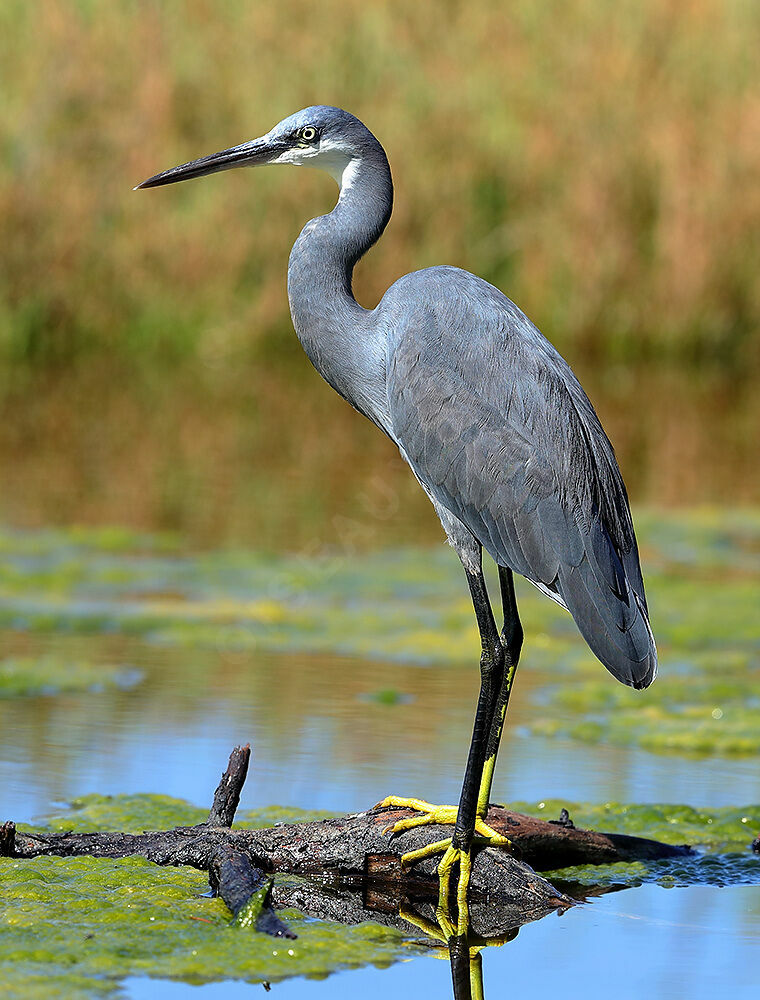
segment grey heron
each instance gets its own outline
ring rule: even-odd
[[[341,188],[334,210],[307,223],[293,246],[288,267],[288,296],[296,334],[316,370],[340,395],[392,439],[429,498],[464,568],[481,637],[480,684],[473,733],[458,807],[432,805],[422,800],[389,797],[384,804],[416,808],[421,814],[393,825],[395,833],[427,821],[453,823],[453,837],[402,858],[406,865],[431,852],[443,853],[439,868],[441,900],[448,905],[450,879],[457,866],[458,933],[465,933],[473,840],[477,833],[494,845],[510,843],[485,823],[496,757],[523,640],[512,577],[516,571],[570,612],[593,653],[618,680],[637,689],[648,686],[655,676],[657,660],[627,495],[612,447],[591,404],[568,364],[512,301],[494,286],[466,271],[450,266],[430,267],[397,279],[373,310],[358,305],[351,288],[354,266],[382,235],[392,212],[393,186],[386,152],[372,133],[354,116],[336,107],[314,106],[287,117],[264,136],[156,174],[138,187],[155,187],[245,165],[286,164],[316,167],[329,172]],[[497,563],[503,614],[502,630],[497,628],[482,569],[482,549]]]

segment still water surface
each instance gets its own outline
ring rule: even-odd
[[[477,668],[448,670],[336,657],[162,649],[121,636],[36,636],[10,631],[1,636],[7,655],[48,653],[67,658],[129,663],[145,672],[144,682],[129,690],[0,702],[0,782],[3,815],[24,821],[82,793],[162,792],[206,805],[233,743],[252,742],[253,767],[241,808],[277,804],[344,811],[365,808],[389,792],[420,794],[443,802],[456,799],[476,694]],[[650,885],[605,896],[565,914],[523,927],[514,942],[484,952],[485,995],[490,998],[525,993],[541,996],[713,998],[755,996],[760,979],[760,886],[666,888]],[[708,807],[756,802],[760,797],[760,777],[754,760],[684,759],[529,735],[524,727],[531,687],[545,680],[526,658],[495,785],[496,799],[683,802]],[[281,998],[449,995],[449,963],[423,956],[385,970],[370,968],[336,974],[321,982],[298,979],[273,984],[272,994]],[[227,998],[262,995],[262,986],[236,982],[201,986],[134,978],[123,985],[128,998]],[[400,691],[405,697],[390,705],[368,700],[367,694],[379,689]],[[208,684],[185,684],[189,662],[195,678],[207,672]]]
[[[365,809],[389,793],[423,795],[434,801],[450,801],[458,796],[477,694],[478,670],[449,670],[327,656],[225,653],[162,649],[120,637],[37,637],[0,632],[6,654],[47,653],[72,661],[86,656],[133,665],[145,671],[145,680],[131,690],[61,695],[0,702],[0,781],[4,814],[26,822],[50,809],[50,804],[91,792],[107,794],[157,792],[205,805],[234,744],[251,742],[254,760],[240,808],[275,804],[346,812]],[[514,694],[494,785],[496,801],[535,801],[546,797],[572,801],[681,802],[706,809],[760,801],[760,774],[755,758],[688,758],[651,754],[635,748],[588,744],[527,733],[531,691],[547,679],[529,666],[528,656]],[[403,700],[389,706],[368,698],[375,690],[401,691]],[[191,662],[195,675],[207,668],[207,685],[186,685],[184,676]]]
[[[274,560],[237,550],[188,556],[159,539],[77,532],[1,533],[0,665],[57,668],[59,682],[44,693],[0,697],[0,819],[30,821],[83,794],[164,793],[207,807],[232,745],[251,742],[254,759],[240,809],[274,805],[342,812],[365,809],[391,792],[455,802],[460,786],[478,687],[477,640],[455,556],[447,551],[407,550],[331,560],[298,557]],[[622,689],[589,657],[570,620],[526,585],[518,595],[527,638],[492,796],[498,801],[677,803],[708,809],[760,803],[756,724],[760,693],[757,575],[760,568],[760,517],[716,512],[688,518],[651,517],[643,523],[647,576],[662,657],[662,677],[639,701],[615,700]],[[760,863],[752,865],[748,838],[730,849],[743,852],[741,871],[724,889],[705,883],[710,877],[675,879],[687,889],[650,884],[593,898],[588,904],[523,927],[512,942],[483,951],[485,996],[668,998],[748,997],[760,995]],[[297,978],[272,984],[272,995],[291,998],[451,995],[449,963],[425,954],[383,969],[367,967],[313,981]],[[122,985],[124,998],[261,996],[262,985],[236,981],[202,986],[132,977]],[[84,664],[100,678],[109,665],[125,668],[128,682],[65,694],[59,678],[73,679]],[[591,743],[564,736],[601,725]],[[535,725],[538,718],[560,723],[559,731]]]

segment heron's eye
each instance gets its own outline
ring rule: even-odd
[[[319,138],[319,130],[313,126],[305,126],[299,130],[298,135],[299,139],[308,143],[313,143]]]

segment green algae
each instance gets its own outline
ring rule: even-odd
[[[363,700],[381,705],[392,706],[407,703],[411,700],[410,696],[401,692],[394,688],[383,688],[367,693],[362,696]]]
[[[0,627],[41,634],[124,635],[148,645],[191,651],[333,654],[440,668],[471,667],[478,654],[477,629],[456,558],[447,548],[319,555],[290,554],[275,558],[237,550],[184,554],[175,538],[143,535],[115,529],[0,533]],[[533,691],[532,730],[543,735],[638,746],[657,753],[751,755],[760,749],[760,620],[757,612],[760,574],[760,512],[703,510],[682,514],[643,513],[638,520],[648,595],[660,653],[661,677],[647,692],[630,692],[607,675],[589,652],[570,617],[529,586],[520,584],[519,604],[526,637],[522,671],[536,668],[556,685]],[[405,700],[382,690],[368,693],[368,699],[395,705]]]
[[[251,895],[248,901],[235,916],[234,920],[234,924],[243,928],[251,928],[255,929],[257,922],[261,914],[271,889],[271,882],[267,881],[261,888]]]
[[[99,831],[118,831],[137,833],[147,830],[162,830],[180,826],[192,826],[206,821],[209,810],[192,805],[184,800],[161,794],[142,793],[138,794],[104,795],[93,793],[72,800],[65,811],[45,816],[42,825],[34,828],[58,831],[66,830],[78,832]],[[254,810],[240,811],[236,817],[234,827],[257,828],[269,827],[279,823],[307,822],[327,818],[335,814],[326,811],[301,809],[273,805]]]
[[[675,845],[687,844],[697,849],[693,855],[641,862],[578,866],[544,873],[550,881],[590,887],[621,888],[653,883],[666,887],[753,885],[760,884],[760,857],[750,851],[750,844],[760,831],[760,805],[702,810],[685,805],[607,803],[603,804],[567,803],[560,800],[546,800],[539,803],[513,803],[512,808],[546,819],[558,816],[561,809],[567,808],[576,827],[649,838]]]
[[[547,799],[537,803],[510,803],[510,808],[544,819],[552,819],[558,817],[562,808],[566,808],[576,826],[607,832],[646,837],[677,845],[687,844],[715,851],[744,851],[760,832],[760,805],[729,807],[707,810],[680,804],[632,804],[609,802],[601,804],[571,803],[555,799]]]
[[[67,995],[84,998],[116,995],[120,978],[133,975],[176,979],[196,984],[227,979],[270,981],[297,975],[322,977],[338,969],[367,964],[386,965],[415,951],[411,939],[393,930],[369,923],[353,927],[306,918],[294,910],[281,914],[299,938],[288,941],[253,932],[245,915],[235,922],[221,900],[208,896],[208,879],[204,873],[188,867],[159,867],[141,858],[118,859],[40,857],[32,860],[0,859],[0,979],[4,996],[50,996],[57,985]],[[76,800],[66,812],[49,817],[42,830],[122,830],[134,832],[202,822],[208,812],[171,796],[149,795],[86,796]],[[261,826],[274,822],[321,818],[326,814],[274,807],[242,814],[240,825]]]
[[[209,811],[192,805],[184,800],[164,795],[143,793],[139,794],[110,795],[90,794],[72,800],[65,812],[48,815],[44,820],[44,827],[54,831],[73,831],[77,832],[100,831],[138,833],[148,830],[161,830],[181,826],[189,826],[205,822]]]
[[[132,687],[142,679],[142,672],[130,667],[82,662],[64,661],[51,656],[40,657],[8,658],[0,660],[0,699],[27,696],[47,696],[88,691],[96,692],[111,688],[126,689]]]
[[[43,997],[58,991],[82,999],[116,996],[121,978],[142,975],[197,984],[221,980],[272,981],[295,975],[322,977],[337,969],[371,963],[382,966],[414,953],[416,938],[370,923],[352,927],[304,917],[295,910],[281,914],[298,937],[294,942],[253,933],[247,924],[255,922],[257,903],[236,922],[220,900],[207,896],[207,877],[194,869],[158,867],[140,858],[121,859],[39,857],[31,861],[0,859],[0,976],[4,996]],[[548,800],[514,807],[548,819],[567,806],[576,824],[609,831],[654,837],[670,843],[693,843],[702,849],[695,856],[626,865],[587,866],[564,869],[550,876],[566,886],[620,888],[653,881],[663,886],[760,884],[760,858],[750,853],[747,846],[760,827],[760,805],[703,811],[682,805],[594,804]],[[121,829],[133,831],[202,822],[206,811],[179,799],[155,795],[89,796],[76,800],[68,811],[49,818],[46,829]],[[275,822],[320,818],[326,814],[274,807],[242,814],[241,825],[257,826]]]
[[[586,741],[626,745],[634,744],[654,752],[677,752],[683,754],[753,755],[760,751],[760,659],[743,649],[724,649],[717,663],[712,655],[694,655],[672,664],[671,674],[664,673],[650,689],[643,693],[608,683],[607,679],[576,679],[572,685],[553,686],[545,693],[541,710],[530,724],[532,731],[549,736],[559,734]]]
[[[370,963],[385,965],[408,953],[411,947],[400,933],[370,923],[351,927],[305,918],[295,911],[282,913],[299,938],[292,941],[269,937],[232,924],[228,910],[220,900],[203,895],[209,886],[203,873],[187,868],[159,868],[143,859],[37,858],[33,863],[0,858],[0,881],[4,889],[0,908],[0,975],[4,995],[25,995],[40,979],[64,980],[67,992],[72,979],[82,997],[110,995],[121,978],[132,975],[177,979],[196,984],[233,978],[254,982],[272,981],[295,975],[323,976],[335,970]]]
[[[599,888],[631,888],[648,883],[654,883],[666,888],[685,888],[698,885],[708,885],[718,887],[760,884],[760,858],[749,853],[707,854],[698,852],[691,856],[675,859],[630,863],[621,863],[597,866],[582,866],[542,873],[551,881],[560,887],[572,885]]]

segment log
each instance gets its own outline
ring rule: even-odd
[[[41,855],[75,856],[86,855],[115,858],[139,855],[159,865],[188,865],[209,871],[220,851],[233,850],[246,855],[254,866],[266,873],[282,873],[329,878],[349,884],[358,880],[403,883],[411,896],[430,895],[437,886],[436,856],[419,862],[410,874],[401,870],[400,855],[450,835],[450,830],[434,825],[416,828],[391,841],[383,831],[392,815],[382,812],[367,812],[310,823],[283,824],[261,830],[237,830],[203,825],[142,833],[83,833],[27,834],[16,831],[13,848],[15,858],[31,858]],[[473,866],[470,894],[506,902],[517,902],[529,908],[535,903],[552,899],[559,905],[572,905],[550,883],[513,855],[487,847],[477,853]]]
[[[451,828],[432,824],[411,828],[394,837],[385,831],[398,820],[415,814],[406,809],[377,807],[363,812],[315,822],[280,824],[261,830],[231,829],[250,759],[250,747],[235,747],[215,794],[207,822],[195,826],[132,834],[120,832],[32,834],[19,832],[11,822],[0,826],[0,855],[29,859],[40,855],[120,857],[139,855],[159,865],[188,865],[208,871],[211,884],[239,920],[280,936],[293,935],[276,915],[271,904],[295,906],[308,913],[352,922],[384,914],[395,927],[404,923],[398,912],[404,907],[437,900],[437,856],[421,860],[410,870],[401,868],[400,856],[451,835]],[[671,857],[691,853],[690,847],[675,847],[643,838],[576,829],[564,810],[559,820],[549,822],[491,805],[486,822],[512,840],[512,851],[476,846],[469,892],[474,914],[481,912],[482,937],[498,935],[551,911],[561,911],[576,903],[537,872],[570,866]],[[276,884],[273,897],[270,875],[276,873],[311,878],[310,882]]]
[[[235,747],[230,756],[227,768],[221,777],[220,782],[215,792],[207,823],[210,826],[231,827],[239,804],[240,797],[247,775],[250,758],[250,744],[243,747]]]

